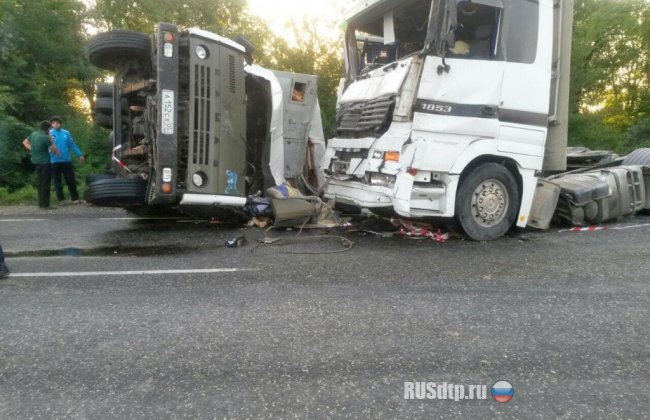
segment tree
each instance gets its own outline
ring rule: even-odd
[[[632,147],[631,143],[625,144],[625,133],[627,129],[647,116],[650,109],[650,54],[648,48],[650,41],[650,18],[649,3],[645,0],[577,0],[575,7],[570,107],[572,115],[573,132],[585,135],[572,138],[572,143],[588,145],[597,144],[601,147],[621,150]],[[608,132],[609,139],[602,136]]]
[[[174,23],[184,27],[199,27],[211,31],[220,32],[236,24],[246,4],[245,0],[222,0],[217,2],[213,0],[187,0],[183,1],[155,0],[97,0],[96,5],[92,13],[95,25],[102,30],[119,29],[127,29],[146,33],[150,33],[155,29],[155,25],[161,21]]]
[[[0,90],[0,107],[20,120],[32,123],[50,116],[55,113],[61,114],[74,112],[68,104],[76,92],[87,87],[94,78],[96,73],[86,61],[83,54],[84,36],[83,24],[86,10],[83,2],[75,0],[5,0],[0,3]]]

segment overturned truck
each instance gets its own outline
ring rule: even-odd
[[[234,41],[200,29],[182,30],[173,24],[159,23],[154,35],[118,30],[98,34],[87,43],[86,51],[91,64],[114,73],[114,84],[98,86],[94,112],[96,123],[113,129],[111,140],[113,150],[111,174],[95,177],[89,185],[86,199],[96,205],[131,208],[174,207],[199,216],[216,216],[243,208],[248,197],[273,186],[288,182],[317,190],[323,181],[317,165],[326,151],[317,95],[317,80],[315,76],[272,71],[252,64],[253,47],[244,39]]]

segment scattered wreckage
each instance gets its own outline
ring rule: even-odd
[[[650,210],[650,148],[636,150],[625,158],[607,159],[596,165],[549,177],[539,181],[529,225],[539,229],[547,229],[551,224],[581,226],[599,224],[641,212]]]

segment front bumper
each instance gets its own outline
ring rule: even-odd
[[[392,189],[386,187],[372,186],[356,181],[343,181],[334,179],[330,179],[325,192],[325,198],[334,200],[343,203],[365,208],[389,208],[393,206],[390,196]]]
[[[453,217],[455,191],[459,176],[446,176],[447,184],[434,187],[423,186],[414,182],[414,177],[407,174],[399,174],[393,187],[372,186],[359,181],[330,179],[325,194],[325,198],[334,200],[336,202],[353,205],[364,208],[391,208],[399,215],[407,218],[430,217]]]

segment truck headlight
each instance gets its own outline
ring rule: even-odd
[[[368,178],[370,185],[375,186],[391,187],[395,184],[396,180],[396,176],[379,173],[370,173]]]
[[[201,188],[205,186],[207,182],[207,176],[205,173],[201,172],[197,172],[193,175],[192,180],[193,183],[196,187]]]
[[[163,182],[170,183],[172,180],[173,173],[171,168],[163,168],[162,177]]]
[[[201,60],[203,60],[207,59],[208,55],[208,51],[207,50],[204,46],[200,45],[199,44],[196,48],[196,53],[197,57]]]

